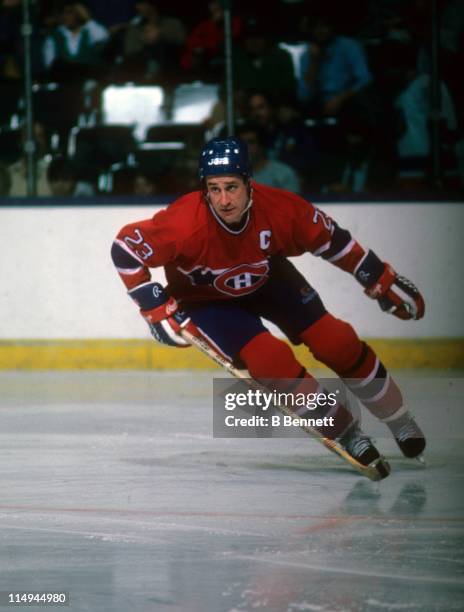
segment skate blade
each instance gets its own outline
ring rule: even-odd
[[[425,468],[427,467],[427,463],[423,455],[420,455],[416,457],[415,460],[420,466]]]
[[[391,467],[387,460],[382,455],[380,457],[367,466],[364,470],[364,474],[372,481],[379,481],[387,477],[391,472]]]

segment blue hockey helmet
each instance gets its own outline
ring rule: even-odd
[[[251,176],[251,167],[246,143],[235,137],[228,137],[226,138],[214,138],[205,144],[201,152],[199,164],[199,177],[201,181],[208,176],[231,175],[240,175],[247,179]]]

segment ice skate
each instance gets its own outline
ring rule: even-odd
[[[385,478],[390,474],[390,467],[387,461],[379,452],[369,437],[363,433],[357,424],[353,424],[340,440],[340,444],[350,455],[356,461],[363,466],[371,468],[378,474],[377,480]]]
[[[419,459],[426,445],[426,442],[424,434],[410,413],[406,411],[400,416],[392,420],[388,419],[384,421],[389,428],[404,456],[408,458],[417,458]]]

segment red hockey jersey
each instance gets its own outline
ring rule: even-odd
[[[150,219],[129,224],[119,232],[116,241],[133,259],[134,264],[117,267],[128,290],[150,280],[149,268],[164,266],[171,294],[179,300],[191,301],[235,298],[255,291],[267,281],[269,273],[269,258],[275,255],[296,256],[306,252],[319,256],[351,273],[366,252],[353,238],[348,231],[342,229],[318,208],[295,194],[252,182],[252,205],[248,212],[246,222],[239,231],[235,231],[220,222],[213,214],[201,191],[194,192],[181,197],[164,210],[157,213]]]

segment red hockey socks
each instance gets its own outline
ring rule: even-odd
[[[265,331],[257,335],[242,348],[239,354],[240,358],[245,364],[252,378],[257,380],[290,379],[295,379],[299,377],[303,367],[296,359],[290,347],[283,341],[275,337],[269,332]]]
[[[365,343],[361,341],[352,327],[347,323],[338,319],[327,313],[318,321],[304,331],[301,335],[302,340],[310,349],[314,357],[336,372],[373,415],[382,420],[396,414],[402,407],[403,402],[401,393],[397,385],[371,348]]]
[[[319,405],[315,408],[305,406],[295,408],[294,412],[296,416],[304,419],[319,419],[323,420],[323,424],[314,428],[323,436],[332,439],[340,439],[343,435],[353,423],[353,415],[340,403],[336,401],[331,405]],[[327,397],[328,393],[320,383],[309,374],[306,371],[304,376],[299,383],[294,386],[291,391],[293,395],[302,394],[307,398],[312,398],[323,396]]]
[[[404,404],[401,392],[396,383],[372,349],[365,343],[361,343],[363,348],[359,358],[352,368],[344,372],[342,376],[347,385],[373,415],[382,420],[392,416],[400,416],[400,410]]]
[[[242,348],[239,356],[246,366],[251,377],[268,387],[282,393],[291,393],[295,398],[297,394],[304,394],[306,397],[325,392],[323,388],[305,369],[296,359],[291,349],[286,343],[267,332],[263,332],[255,337]],[[333,439],[341,437],[353,422],[352,416],[344,406],[337,402],[334,406],[319,406],[315,409],[311,409],[305,406],[294,409],[295,417],[321,419],[333,417],[333,421],[325,420],[326,425],[316,428],[322,436]]]

